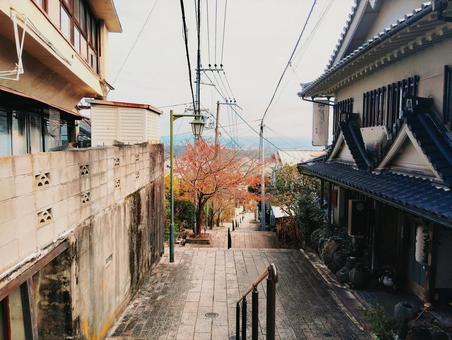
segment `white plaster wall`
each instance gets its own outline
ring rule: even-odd
[[[427,49],[418,52],[395,63],[384,67],[380,67],[377,71],[362,78],[341,89],[336,93],[338,101],[352,97],[354,98],[354,112],[359,113],[362,119],[363,99],[363,93],[415,75],[420,76],[418,95],[422,97],[431,97],[434,101],[434,107],[437,112],[442,112],[443,104],[444,80],[444,65],[448,65],[452,64],[452,59],[450,51],[452,51],[452,40],[448,40],[431,46]]]

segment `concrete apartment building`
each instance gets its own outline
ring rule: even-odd
[[[105,79],[108,53],[108,33],[121,31],[121,26],[112,0],[1,0],[0,8],[0,339],[102,339],[141,282],[143,277],[159,259],[163,251],[163,145],[145,143],[120,147],[76,148],[78,112],[77,105],[82,98],[105,99],[110,87]]]
[[[395,286],[401,290],[415,293],[421,300],[447,304],[452,301],[452,276],[450,268],[450,259],[452,255],[452,80],[452,2],[440,0],[425,3],[420,0],[362,0],[357,1],[326,70],[319,78],[303,87],[300,96],[307,100],[334,99],[333,140],[324,159],[299,164],[299,169],[302,173],[320,178],[328,210],[328,220],[332,225],[347,228],[350,235],[361,242],[363,250],[362,263],[376,276],[385,271],[392,271]]]

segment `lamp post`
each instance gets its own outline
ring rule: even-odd
[[[172,110],[170,112],[170,199],[171,211],[170,234],[170,263],[174,262],[174,199],[173,176],[173,164],[174,152],[173,129],[173,124],[175,120],[184,117],[192,117],[194,118],[191,124],[192,131],[194,136],[196,140],[199,139],[202,134],[205,124],[200,115],[180,114],[174,114]]]

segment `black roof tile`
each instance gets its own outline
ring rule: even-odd
[[[322,178],[369,195],[388,204],[394,205],[405,210],[445,225],[452,227],[452,190],[440,187],[431,181],[406,175],[402,175],[384,171],[380,173],[373,173],[369,171],[357,169],[341,163],[318,161],[320,162],[303,163],[298,165],[300,172]]]

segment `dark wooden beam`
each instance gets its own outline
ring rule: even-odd
[[[41,258],[37,259],[30,267],[21,274],[16,277],[7,283],[4,287],[0,288],[0,301],[6,297],[14,290],[40,270],[69,247],[69,241],[65,240]]]

